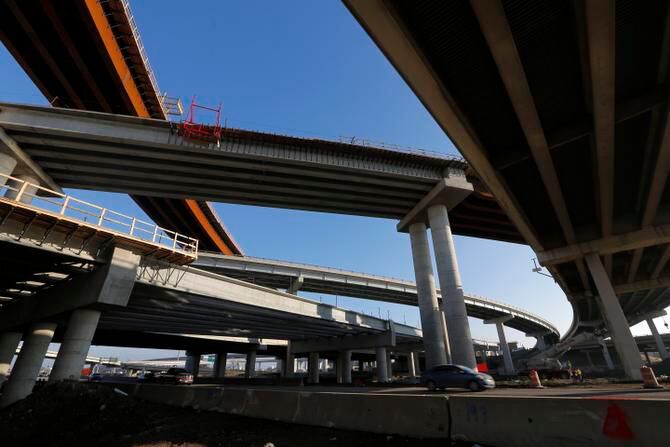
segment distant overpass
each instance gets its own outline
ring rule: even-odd
[[[113,358],[98,357],[90,355],[86,355],[86,363],[93,364],[99,364],[113,366],[121,366],[121,362],[117,359]],[[49,359],[54,359],[58,356],[58,351],[54,351],[48,350],[45,357]],[[19,355],[21,351],[21,347],[16,348],[16,355]]]
[[[416,284],[410,281],[326,267],[283,261],[249,257],[229,256],[201,252],[198,259],[193,266],[268,287],[288,290],[292,292],[303,291],[368,299],[417,306]],[[512,317],[505,325],[525,333],[545,335],[557,342],[560,333],[557,328],[546,320],[521,309],[476,295],[466,294],[465,298],[468,316],[485,320],[490,320],[508,315]]]

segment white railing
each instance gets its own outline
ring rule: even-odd
[[[161,227],[151,223],[91,203],[8,175],[0,174],[0,197],[26,203],[33,207],[42,209],[95,226],[158,245],[164,248],[196,257],[198,249],[198,240]]]

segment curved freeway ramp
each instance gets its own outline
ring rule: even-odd
[[[247,257],[219,255],[215,253],[201,252],[193,265],[199,268],[268,287],[295,291],[299,289],[303,291],[345,296],[411,305],[417,305],[417,293],[415,283],[411,281],[343,270],[339,269],[284,261]],[[518,308],[482,297],[466,293],[465,298],[467,312],[470,317],[487,320],[509,315],[514,317],[505,325],[528,334],[535,333],[554,334],[557,339],[559,335],[558,329],[545,319]]]

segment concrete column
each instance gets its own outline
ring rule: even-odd
[[[5,332],[0,334],[0,384],[2,384],[7,378],[10,366],[22,337],[22,333],[18,332]]]
[[[500,347],[503,353],[504,367],[505,373],[511,375],[515,373],[515,371],[509,346],[506,340],[506,337],[504,331],[504,326],[502,322],[497,322],[496,326],[499,338]]]
[[[213,367],[213,373],[215,378],[223,378],[225,377],[227,358],[227,352],[220,352],[215,355],[215,359]]]
[[[393,364],[391,354],[391,353],[387,348],[387,362],[386,362],[388,370],[388,379],[391,380],[392,380],[393,376]]]
[[[30,394],[34,386],[45,357],[49,344],[53,337],[57,324],[43,322],[33,324],[26,334],[25,340],[10,377],[7,382],[0,400],[0,408],[3,408],[15,402],[24,398]]]
[[[32,176],[28,175],[19,175],[15,177],[32,185],[24,188],[19,201],[23,203],[29,204],[33,201],[33,196],[37,191],[37,185],[41,184],[38,179]],[[16,199],[20,191],[12,190],[7,190],[5,197],[12,200]],[[23,183],[19,183],[12,181],[10,187],[20,190],[24,185]]]
[[[338,354],[336,361],[336,383],[340,384],[344,383],[343,370],[344,359],[344,355],[342,351],[341,350]]]
[[[451,362],[472,368],[476,368],[476,360],[473,348],[472,339],[464,298],[463,290],[452,233],[446,206],[442,205],[436,205],[428,208],[428,215],[431,231],[442,298],[442,307],[446,320],[451,358]]]
[[[11,175],[15,168],[17,164],[16,159],[9,155],[4,153],[0,153],[0,174],[7,175]],[[4,186],[7,181],[6,177],[0,177],[0,187]]]
[[[412,354],[416,375],[417,377],[421,375],[420,356],[419,352],[413,352]]]
[[[79,380],[83,368],[86,362],[87,355],[90,348],[91,342],[97,327],[101,312],[97,310],[87,309],[79,309],[72,312],[57,356],[52,369],[49,379],[50,382],[55,382],[63,380]]]
[[[352,362],[351,358],[352,352],[349,350],[344,350],[343,353],[343,367],[342,365],[343,373],[343,383],[348,384],[352,383]]]
[[[604,340],[600,340],[600,344],[602,349],[603,357],[606,363],[609,370],[613,370],[614,368],[614,364],[610,353],[609,352],[606,342]]]
[[[389,377],[388,377],[387,354],[385,347],[376,347],[376,367],[378,383],[379,382],[383,383],[388,382]]]
[[[408,356],[407,357],[408,366],[409,376],[413,378],[417,376],[414,352],[410,352]]]
[[[245,368],[245,378],[251,378],[255,377],[256,369],[256,360],[257,354],[256,350],[252,350],[247,353],[246,357]]]
[[[198,376],[200,363],[201,353],[193,351],[186,351],[185,353],[186,357],[185,362],[185,369],[193,375],[194,379]]]
[[[439,308],[438,304],[432,263],[428,241],[426,225],[422,223],[413,223],[409,228],[418,299],[425,350],[426,362],[426,369],[434,366],[447,363],[447,348],[445,344],[445,336],[443,332],[442,313]]]
[[[667,359],[670,355],[656,326],[652,318],[648,318],[646,321],[650,329],[655,341],[659,354],[663,360]]]
[[[308,366],[308,383],[313,384],[319,384],[319,354],[320,353],[316,352],[309,353]]]
[[[285,358],[282,364],[282,377],[290,377],[294,376],[296,369],[296,360],[292,353],[290,340],[287,345],[287,349]]]
[[[627,321],[609,278],[598,254],[589,254],[585,258],[590,272],[598,291],[598,299],[600,303],[600,308],[619,358],[622,364],[624,373],[627,378],[634,380],[641,380],[640,368],[642,364],[639,351]]]

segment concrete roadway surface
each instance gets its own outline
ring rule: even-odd
[[[225,385],[226,389],[254,389],[280,391],[305,391],[321,393],[353,393],[399,395],[425,395],[430,396],[442,394],[449,395],[469,395],[497,397],[577,397],[611,399],[641,399],[670,400],[670,387],[659,389],[645,389],[639,384],[629,384],[577,385],[537,389],[525,388],[511,388],[503,387],[474,393],[464,389],[452,388],[442,391],[429,392],[426,388],[417,386],[397,387],[364,387],[342,386],[289,386],[267,385]],[[223,388],[225,386],[219,384],[195,384],[189,386],[201,388]]]

